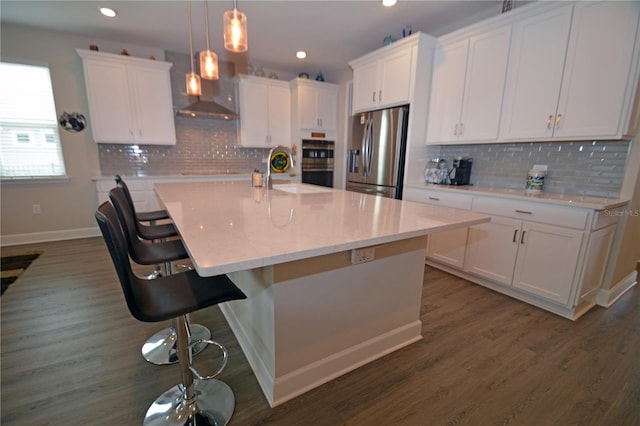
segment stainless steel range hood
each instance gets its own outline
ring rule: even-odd
[[[236,119],[240,117],[238,114],[215,102],[199,100],[198,101],[185,107],[181,108],[176,111],[177,116],[178,115],[199,118],[204,118],[226,120]]]

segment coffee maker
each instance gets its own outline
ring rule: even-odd
[[[459,157],[453,160],[453,167],[449,175],[450,185],[469,185],[470,183],[471,170],[473,161],[471,158],[465,158]]]

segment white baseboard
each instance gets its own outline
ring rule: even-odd
[[[607,308],[611,306],[624,294],[635,285],[637,284],[638,272],[635,270],[628,275],[610,289],[600,289],[596,296],[596,300],[595,301],[597,305]]]
[[[46,242],[92,237],[101,236],[101,234],[98,227],[94,227],[90,228],[84,228],[55,231],[44,232],[24,234],[19,234],[4,236],[0,236],[0,247]]]

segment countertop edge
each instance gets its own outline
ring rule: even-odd
[[[432,190],[455,193],[470,196],[477,195],[498,197],[530,202],[536,202],[570,207],[585,208],[596,210],[605,210],[618,208],[628,204],[630,200],[617,198],[602,198],[591,196],[585,196],[573,194],[544,193],[538,194],[527,194],[522,191],[518,191],[514,189],[485,187],[477,186],[451,186],[414,182],[405,184],[405,188],[410,188],[424,190]]]

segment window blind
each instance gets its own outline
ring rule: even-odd
[[[47,67],[0,62],[0,177],[8,178],[62,176],[66,174],[62,152],[49,69]]]

